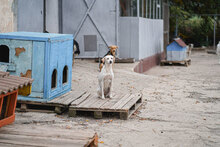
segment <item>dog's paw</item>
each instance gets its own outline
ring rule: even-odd
[[[103,97],[102,95],[101,99],[105,99],[104,95]]]
[[[109,98],[112,98],[112,95],[109,95]]]

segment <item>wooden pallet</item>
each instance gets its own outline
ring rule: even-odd
[[[133,58],[116,58],[115,61],[115,63],[134,63],[135,61],[135,59]],[[101,62],[99,61],[103,58],[95,58],[95,62]]]
[[[60,114],[66,110],[68,110],[69,105],[75,100],[77,99],[86,93],[86,91],[71,91],[61,96],[56,98],[52,100],[45,102],[34,101],[30,101],[18,100],[17,102],[17,106],[16,110],[19,111],[24,111],[41,112],[48,112],[46,113],[54,112]]]
[[[173,61],[161,60],[160,64],[161,66],[168,65],[182,65],[187,66],[191,65],[191,59],[185,59],[187,60],[179,61]]]
[[[73,101],[69,107],[69,115],[70,117],[74,117],[80,112],[92,112],[94,118],[102,118],[104,112],[105,113],[112,113],[119,114],[120,119],[124,119],[125,120],[127,119],[141,106],[142,102],[142,96],[140,93],[134,94],[117,94],[112,97],[114,98],[108,98],[104,99],[104,100],[97,97],[97,95],[94,95],[87,93],[83,95],[80,98]]]
[[[0,146],[5,146],[3,147],[12,146],[33,146],[44,147],[51,146],[56,147],[71,146],[75,147],[76,146],[93,147],[97,147],[98,145],[98,136],[95,132],[88,130],[81,130],[77,129],[77,130],[68,129],[64,128],[39,126],[32,126],[13,124],[15,125],[9,125],[4,127],[0,129]]]

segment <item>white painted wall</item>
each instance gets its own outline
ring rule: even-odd
[[[139,59],[139,18],[135,17],[120,17],[119,20],[119,54],[120,58],[132,58]]]
[[[147,57],[152,56],[163,51],[163,20],[157,19],[153,19],[139,18],[139,59],[142,59]]]
[[[119,47],[120,57],[123,58],[134,58],[137,60],[152,56],[163,51],[163,20],[159,19],[148,19],[139,17],[120,17],[119,22],[119,43],[120,49]]]

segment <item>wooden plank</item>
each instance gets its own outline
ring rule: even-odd
[[[65,94],[50,101],[48,102],[51,103],[61,103],[65,101],[66,99],[71,98],[71,94],[75,94],[77,92],[75,91],[71,91]]]
[[[109,101],[107,100],[111,98],[106,98],[104,99],[98,98],[98,100],[94,103],[89,106],[89,108],[93,108],[100,109],[101,106],[107,102]]]
[[[66,95],[62,96],[50,101],[49,103],[57,103],[65,105],[67,105],[72,104],[70,103],[77,99],[81,97],[82,95],[86,93],[86,91],[72,91],[70,92]]]
[[[138,94],[134,94],[132,98],[133,99],[129,99],[131,100],[123,106],[122,109],[128,110],[140,99],[141,99],[142,96],[139,92]]]
[[[108,99],[103,99],[99,98],[99,100],[94,103],[88,107],[91,108],[95,108],[100,109],[101,106],[107,102],[108,102]]]
[[[40,126],[34,127],[30,127],[22,125],[10,125],[9,127],[7,126],[3,128],[1,128],[0,133],[0,144],[9,144],[12,146],[18,146],[22,145],[27,146],[87,146],[93,143],[96,147],[98,142],[98,138],[97,134],[92,131],[84,130],[77,130],[63,129],[55,127],[46,127]]]
[[[87,144],[87,140],[79,140],[79,138],[76,139],[78,140],[62,138],[55,137],[57,138],[50,138],[38,136],[29,136],[18,134],[20,135],[6,134],[0,134],[0,143],[9,143],[9,142],[14,145],[18,145],[39,146],[52,146],[56,147],[61,146],[76,146],[74,147],[81,146],[85,146],[83,145]],[[43,132],[42,133],[43,135]]]
[[[90,104],[93,100],[94,102],[94,97],[97,95],[93,94],[91,95],[84,101],[80,104],[76,106],[76,108],[83,107],[88,104]]]
[[[74,94],[72,94],[69,96],[68,97],[70,98],[68,98],[61,103],[65,105],[70,105],[73,101],[79,98],[86,93],[85,91],[83,92],[78,92]]]
[[[135,109],[131,110],[129,110],[129,112],[128,119],[136,110],[137,112],[137,109],[143,104],[141,103],[136,103],[135,105]]]
[[[24,104],[36,105],[43,106],[55,106],[53,107],[57,106],[64,107],[62,104],[58,103],[53,103],[45,102],[31,101],[18,100],[17,103]]]
[[[171,63],[169,64],[176,63],[181,63],[190,62],[191,60],[192,59],[188,59],[184,60],[178,61],[173,61],[161,60],[161,63]]]
[[[50,113],[54,113],[54,110],[44,110],[40,109],[42,110],[35,109],[31,109],[21,110],[20,108],[16,108],[16,111],[21,112],[25,112],[23,111],[28,112],[37,112]]]
[[[118,94],[116,95],[112,98],[107,101],[106,103],[101,106],[100,105],[100,109],[105,109],[103,110],[109,109],[122,98],[123,95],[122,94]]]
[[[84,104],[83,106],[82,104],[82,107],[90,109],[88,108],[92,108],[89,106],[96,102],[100,100],[101,99],[96,96],[98,95],[94,95],[91,100],[92,101],[88,101],[90,102]]]
[[[41,136],[50,137],[55,137],[58,135],[62,138],[70,138],[70,139],[78,136],[79,137],[83,137],[88,138],[86,137],[91,137],[92,134],[93,136],[95,132],[91,130],[85,130],[87,131],[80,129],[82,130],[76,129],[78,130],[66,129],[57,127],[39,126],[30,126],[14,124],[13,125],[9,125],[4,127],[0,129],[0,134],[4,134],[8,133],[15,134],[20,134],[34,136],[40,135]],[[44,132],[43,134],[41,133]],[[54,131],[51,131],[52,130]]]
[[[78,105],[88,98],[91,94],[90,93],[86,93],[78,99],[74,100],[71,104],[71,106],[75,106]]]
[[[111,107],[111,109],[121,109],[121,107],[125,105],[132,97],[132,95],[131,94],[127,94],[123,96],[116,104]]]
[[[64,97],[68,95],[70,95],[71,91],[67,93],[66,93],[63,95],[59,97],[53,99],[48,102],[52,103],[59,103],[62,99]]]

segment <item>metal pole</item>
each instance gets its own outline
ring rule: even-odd
[[[140,17],[140,6],[139,3],[140,5],[140,0],[137,0],[137,17]]]
[[[151,2],[153,0],[150,0],[149,5],[150,6],[149,9],[149,18],[151,19],[152,18],[151,16],[152,14],[151,15],[152,11],[151,8],[152,10],[151,5],[152,5]]]
[[[63,17],[62,4],[62,0],[58,0],[58,10],[59,24],[59,33],[63,33]],[[75,39],[75,36],[74,37]]]
[[[156,10],[155,8],[156,12],[156,19],[158,19],[158,9],[157,4],[158,6],[158,0],[156,0],[155,3]]]
[[[176,23],[175,36],[176,38],[178,35],[178,23],[177,14],[176,17]]]
[[[159,19],[162,19],[161,14],[162,7],[162,3],[161,0],[159,0],[160,4],[159,2],[160,6],[159,11]]]
[[[147,19],[148,17],[148,0],[146,0],[146,15],[145,13]]]
[[[155,0],[152,1],[153,5],[153,19],[155,19]]]
[[[119,38],[118,34],[119,28],[118,30],[119,24],[119,14],[120,16],[119,9],[119,1],[117,0],[115,0],[116,6],[116,41],[115,39],[116,43],[116,46],[119,46],[119,43],[118,36]],[[117,49],[117,51],[116,54],[117,52],[116,56],[119,57],[119,52]]]
[[[213,46],[214,51],[215,49],[215,44],[216,40],[215,42],[216,36],[216,32],[215,31],[216,25],[215,16],[214,19],[214,35],[213,39],[214,37]]]
[[[142,16],[140,17],[144,17],[144,0],[141,0],[142,2],[141,1],[142,5],[142,15],[141,13]]]
[[[43,3],[43,31],[45,34],[46,30],[46,0],[44,0]]]

